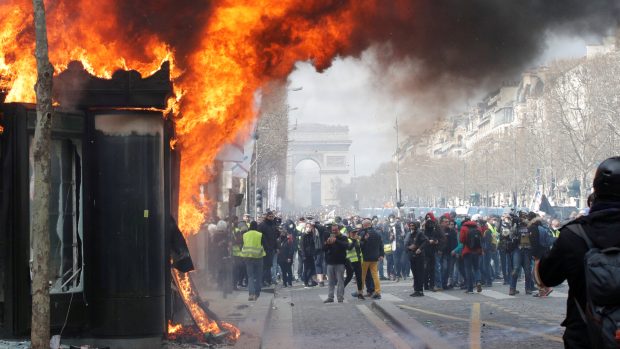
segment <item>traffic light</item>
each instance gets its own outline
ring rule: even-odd
[[[261,188],[257,188],[256,190],[255,205],[257,213],[258,213],[262,212],[263,208],[262,206],[263,204],[263,193]]]

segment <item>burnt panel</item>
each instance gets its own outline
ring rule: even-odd
[[[164,62],[159,71],[148,77],[144,78],[135,70],[125,71],[120,69],[114,73],[111,79],[104,79],[96,77],[87,72],[81,62],[74,61],[69,63],[67,69],[59,74],[54,78],[53,91],[53,98],[66,108],[84,109],[89,108],[157,108],[162,109],[166,108],[167,100],[172,94],[172,85],[169,79],[170,67],[168,62]]]

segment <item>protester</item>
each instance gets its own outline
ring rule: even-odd
[[[472,220],[470,221],[465,221],[462,226],[459,239],[463,246],[462,252],[465,272],[466,293],[473,293],[473,286],[476,285],[477,293],[482,291],[481,283],[480,262],[480,257],[482,254],[482,244],[481,240],[482,232],[476,221]]]
[[[363,256],[362,269],[362,279],[364,284],[367,277],[367,272],[370,271],[374,285],[374,291],[370,298],[377,299],[381,299],[381,287],[377,267],[378,262],[383,260],[384,257],[383,242],[381,238],[372,227],[372,223],[369,219],[362,222],[362,231],[363,229],[361,244],[361,248]]]
[[[620,301],[619,276],[615,262],[616,273],[606,267],[608,259],[589,247],[594,247],[599,249],[620,248],[620,174],[620,157],[613,157],[601,162],[592,181],[595,195],[589,215],[578,218],[561,228],[559,237],[547,255],[542,256],[536,267],[536,279],[539,287],[554,287],[567,280],[569,287],[566,316],[562,324],[566,328],[563,337],[565,347],[578,349],[610,347],[617,346]],[[599,284],[592,282],[592,278],[586,278],[585,257],[589,250],[589,255],[599,257]],[[603,347],[603,334],[609,341]],[[606,299],[606,304],[599,304],[600,299]],[[606,313],[608,317],[600,317],[600,313]],[[593,270],[588,267],[587,271],[592,275]],[[592,298],[592,294],[596,294],[597,298]],[[617,262],[617,251],[614,256]],[[600,325],[608,324],[606,328]],[[586,289],[590,290],[587,294]]]
[[[263,234],[257,230],[257,223],[253,220],[249,226],[249,230],[243,234],[243,238],[242,255],[245,259],[248,277],[248,283],[249,301],[255,301],[260,296],[263,277],[262,278],[263,268],[263,259],[266,255],[264,247],[264,241]]]
[[[357,288],[357,292],[356,297],[359,299],[364,300],[363,292],[362,273],[362,269],[361,264],[363,259],[362,256],[358,231],[363,227],[360,223],[353,230],[349,232],[349,249],[347,252],[347,262],[345,265],[346,273],[346,277],[344,285],[346,287],[355,275]]]
[[[338,289],[336,294],[338,302],[341,303],[344,301],[344,289],[345,287],[344,276],[347,251],[350,247],[347,237],[342,234],[339,226],[336,224],[331,225],[331,234],[324,244],[325,258],[327,266],[328,284],[328,296],[324,303],[334,303],[334,290],[337,284]]]
[[[424,233],[419,228],[419,222],[411,222],[408,224],[411,232],[408,239],[405,243],[406,244],[410,260],[410,264],[413,276],[413,284],[414,292],[409,296],[416,297],[424,296],[423,290],[425,274],[424,258],[425,248],[428,240]]]
[[[278,264],[282,272],[282,277],[283,287],[292,287],[293,277],[292,272],[292,268],[294,256],[294,246],[293,235],[289,233],[285,229],[281,229],[280,236],[278,239],[278,252],[277,256],[278,260]]]

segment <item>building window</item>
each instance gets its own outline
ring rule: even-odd
[[[53,294],[79,292],[83,291],[83,248],[82,189],[81,144],[79,140],[65,139],[53,139],[51,150],[51,182],[49,207],[50,241],[50,258],[49,263],[51,287],[49,292]],[[30,159],[30,204],[32,208],[34,194],[33,156],[31,150]],[[31,263],[33,253],[31,244]]]

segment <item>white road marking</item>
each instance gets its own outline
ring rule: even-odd
[[[392,302],[403,302],[403,299],[400,298],[393,295],[389,293],[381,293],[381,300]],[[369,299],[372,300],[372,298]]]
[[[549,295],[548,297],[559,298],[567,298],[568,296],[568,294],[566,293],[560,292],[554,289]]]
[[[443,292],[427,292],[424,294],[430,298],[436,299],[441,301],[445,301],[462,300],[462,299]]]
[[[319,297],[320,297],[322,301],[325,301],[326,300],[328,295],[326,294],[320,294]],[[331,304],[338,304],[337,299],[335,298],[333,303]],[[345,297],[344,302],[344,303],[348,303],[347,299]],[[345,293],[346,295],[346,292]]]
[[[492,298],[501,300],[502,299],[513,299],[516,297],[512,296],[509,296],[508,294],[495,291],[486,289],[483,289],[481,293],[484,296]]]

